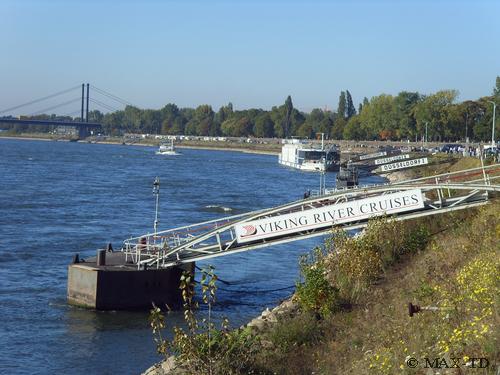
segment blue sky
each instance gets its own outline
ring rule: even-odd
[[[216,108],[230,101],[238,109],[253,107],[267,108],[283,103],[287,95],[291,95],[295,106],[307,111],[315,107],[336,108],[340,90],[350,90],[356,105],[363,98],[385,93],[394,95],[403,90],[431,93],[441,89],[458,89],[461,101],[491,94],[496,75],[500,75],[499,21],[500,1],[401,0],[397,1],[139,1],[50,1],[0,0],[0,46],[0,110],[86,82],[111,92],[141,107],[158,108],[169,102],[191,107],[206,103]]]

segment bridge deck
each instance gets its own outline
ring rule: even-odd
[[[25,125],[40,125],[63,126],[68,126],[90,128],[99,129],[103,127],[100,123],[88,122],[74,122],[68,121],[46,120],[24,119],[12,119],[0,118],[0,123],[22,124]]]

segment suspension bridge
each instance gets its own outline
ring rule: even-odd
[[[93,119],[89,118],[90,106],[97,110],[101,110],[105,112],[114,112],[122,109],[131,103],[105,90],[99,88],[88,83],[83,84],[75,86],[24,103],[0,110],[0,124],[13,125],[46,126],[50,126],[68,128],[74,129],[78,138],[84,138],[90,135],[102,132],[102,125],[98,119]],[[90,96],[91,88],[93,93],[92,97]]]

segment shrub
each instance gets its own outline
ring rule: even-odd
[[[199,306],[194,300],[194,281],[192,275],[188,273],[182,274],[180,286],[182,293],[184,312],[184,319],[188,329],[174,327],[174,338],[170,341],[163,338],[162,332],[165,328],[165,316],[158,307],[154,306],[150,314],[150,321],[158,353],[166,357],[175,355],[177,365],[190,374],[231,374],[250,373],[258,345],[256,338],[246,330],[230,330],[227,319],[222,319],[221,327],[217,329],[213,323],[211,313],[212,307],[216,300],[216,285],[217,277],[212,266],[207,269],[203,269],[201,281],[202,301],[208,306],[208,316],[200,321],[193,311]]]
[[[301,277],[303,281],[297,284],[296,289],[296,295],[300,305],[304,310],[313,312],[325,316],[329,315],[335,309],[339,302],[337,289],[330,284],[326,277],[326,268],[325,259],[326,255],[323,251],[323,249],[318,247],[313,250],[310,254],[301,257],[300,262],[300,269]]]
[[[321,336],[321,332],[316,318],[311,314],[305,313],[286,319],[277,322],[272,328],[266,337],[270,340],[274,347],[285,353],[292,350],[297,347],[311,344],[317,342]]]
[[[324,262],[327,272],[327,279],[330,285],[338,291],[338,295],[343,301],[353,303],[357,302],[375,280],[383,274],[384,270],[398,260],[403,254],[416,251],[424,247],[429,237],[427,229],[421,225],[415,228],[410,224],[383,218],[370,221],[364,232],[356,237],[349,237],[344,230],[336,230],[326,246],[330,249]]]
[[[360,236],[353,237],[348,235],[344,230],[336,229],[322,248],[318,247],[309,254],[301,258],[300,267],[303,282],[297,284],[297,296],[300,304],[304,309],[318,313],[324,316],[335,310],[341,305],[356,303],[377,278],[381,276],[387,267],[399,260],[402,255],[424,248],[429,238],[429,233],[425,226],[406,223],[385,218],[371,220]]]
[[[326,261],[328,283],[337,289],[340,299],[346,303],[355,303],[358,299],[366,290],[375,278],[379,276],[382,271],[382,263],[379,255],[374,249],[367,245],[368,242],[360,237],[348,237],[344,231],[339,230],[334,233],[330,246],[336,250],[331,253]]]

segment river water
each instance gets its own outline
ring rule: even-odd
[[[276,156],[249,154],[236,152],[182,149],[180,157],[155,156],[153,147],[14,140],[0,139],[0,374],[138,374],[158,360],[148,322],[148,312],[95,312],[68,306],[66,302],[67,265],[76,251],[82,256],[91,256],[110,241],[117,250],[125,238],[151,231],[154,218],[154,199],[151,186],[155,176],[161,179],[160,228],[165,229],[256,209],[269,207],[301,198],[305,190],[318,188],[319,175],[279,167]],[[227,283],[219,283],[216,313],[227,316],[233,326],[241,325],[268,307],[272,307],[290,294],[298,277],[298,257],[322,242],[320,238],[212,259],[208,262],[216,267],[216,274]],[[180,316],[174,313],[169,319],[170,324],[179,324]],[[379,177],[369,177],[360,182],[365,183],[381,182]],[[333,186],[334,174],[330,172],[327,179],[328,186]]]

